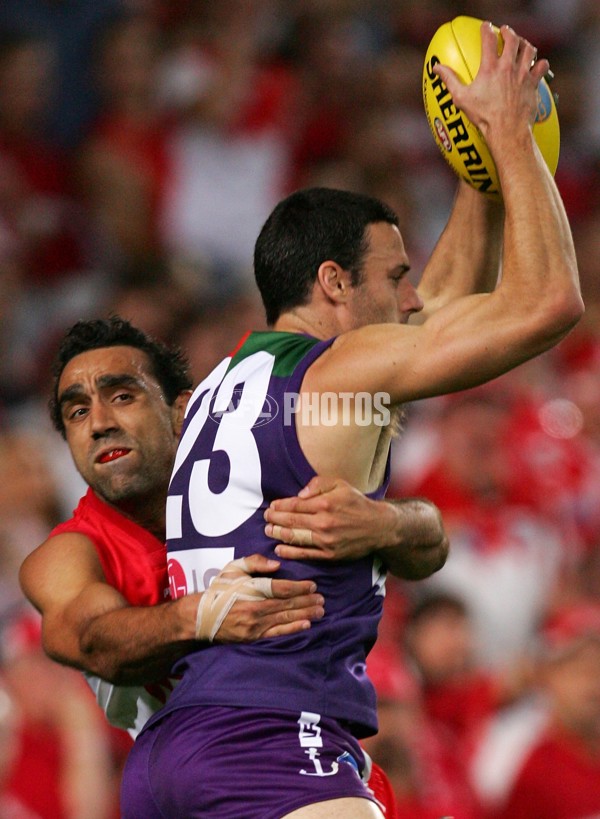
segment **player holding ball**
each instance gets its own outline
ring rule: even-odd
[[[252,424],[241,401],[216,424],[209,416],[212,407],[230,407],[233,391],[249,398],[256,415],[267,396],[283,401],[286,395],[388,396],[391,413],[406,402],[472,387],[490,380],[553,347],[577,323],[583,311],[571,232],[558,190],[531,132],[538,106],[538,86],[549,68],[547,60],[536,61],[536,49],[507,26],[502,26],[503,52],[491,24],[481,25],[481,68],[468,86],[447,66],[433,65],[460,110],[479,129],[494,159],[504,206],[501,248],[496,245],[499,218],[490,223],[490,199],[463,182],[448,223],[416,289],[407,277],[409,261],[395,214],[383,203],[363,195],[323,188],[296,191],[277,205],[262,228],[254,249],[255,274],[271,331],[252,334],[201,383],[190,400],[169,491],[167,522],[168,557],[188,585],[255,551],[271,557],[275,546],[264,530],[264,513],[273,498],[295,496],[316,471],[327,478],[337,475],[375,498],[385,493],[393,425],[347,423],[343,412],[335,424],[306,423],[301,413],[288,424],[283,413],[266,425]],[[363,669],[381,617],[384,578],[370,553],[353,565],[310,561],[310,546],[304,549],[309,563],[282,559],[281,573],[290,580],[313,577],[325,599],[325,616],[305,633],[247,645],[209,645],[186,655],[173,669],[183,677],[165,707],[148,721],[129,756],[123,778],[122,811],[124,819],[209,816],[215,819],[373,819],[384,816],[361,777],[365,762],[358,740],[377,731],[375,691]],[[498,250],[502,249],[502,277],[491,292],[480,292],[498,273]]]
[[[339,477],[373,497],[383,496],[387,483],[393,425],[352,423],[306,424],[300,413],[290,425],[282,412],[268,424],[250,424],[241,400],[233,407],[231,393],[250,397],[258,412],[267,394],[378,396],[386,392],[392,413],[406,402],[465,389],[490,380],[553,347],[577,323],[583,311],[571,233],[558,190],[531,132],[538,107],[538,87],[549,67],[546,60],[536,61],[536,49],[505,25],[500,29],[503,49],[491,24],[481,25],[481,64],[474,81],[465,85],[450,67],[437,63],[430,68],[448,89],[454,105],[479,130],[494,160],[503,205],[462,181],[450,218],[416,289],[408,278],[409,260],[395,214],[383,203],[366,196],[322,188],[295,192],[277,205],[257,237],[255,271],[271,331],[252,334],[203,381],[190,400],[169,491],[167,517],[168,557],[184,574],[188,586],[253,553],[280,557],[282,577],[288,580],[314,579],[325,600],[325,615],[308,630],[247,645],[205,642],[180,659],[172,671],[182,676],[167,704],[146,722],[130,754],[123,777],[122,812],[124,819],[198,818],[227,819],[381,819],[384,814],[364,781],[365,759],[358,740],[377,731],[375,692],[364,670],[381,615],[385,577],[370,547],[356,563],[317,561],[310,543],[301,545],[303,561],[264,532],[266,523],[289,527],[285,512],[269,509],[274,498],[294,498],[317,472],[326,479]],[[215,406],[227,408],[217,417],[208,415]],[[504,265],[498,280],[500,251]]]

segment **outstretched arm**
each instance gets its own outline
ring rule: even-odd
[[[409,580],[422,579],[439,570],[446,562],[449,546],[439,510],[427,500],[411,498],[392,501],[373,501],[343,480],[328,480],[317,475],[297,497],[275,500],[265,512],[266,535],[282,542],[274,549],[279,557],[290,559],[331,560],[355,560],[375,552],[395,576]]]
[[[62,534],[49,539],[28,556],[21,567],[20,578],[24,593],[42,615],[44,647],[49,656],[61,663],[87,671],[116,684],[144,684],[168,676],[174,661],[197,645],[197,616],[201,593],[191,594],[174,601],[155,606],[139,607],[129,605],[119,592],[106,582],[94,546],[85,536],[77,534]],[[244,642],[291,633],[310,627],[311,621],[323,615],[323,598],[317,594],[311,581],[273,580],[271,586],[272,599],[235,602],[216,634],[218,642]],[[256,554],[246,559],[250,573],[272,574],[279,564]]]

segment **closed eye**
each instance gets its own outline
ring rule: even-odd
[[[395,268],[390,274],[389,278],[394,284],[396,286],[405,278],[410,269],[410,266],[406,264],[402,264]]]

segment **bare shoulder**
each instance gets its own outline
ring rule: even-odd
[[[84,586],[92,582],[104,582],[104,576],[98,555],[92,542],[85,535],[77,533],[63,533],[50,537],[28,555],[21,565],[19,576],[21,587],[26,597],[38,608],[43,608],[44,601],[51,596],[59,597],[63,595],[74,596],[79,593]]]
[[[311,366],[310,371],[318,372],[320,368],[324,370],[335,367],[342,361],[359,360],[374,350],[383,350],[385,344],[392,342],[397,343],[410,342],[422,329],[421,325],[386,323],[380,324],[369,324],[340,334],[329,348],[323,352]]]
[[[372,392],[381,389],[386,385],[389,377],[390,367],[396,368],[408,360],[414,345],[419,343],[419,337],[423,335],[423,327],[409,324],[370,324],[339,335],[334,342],[311,366],[307,372],[303,382],[303,389],[310,391],[332,390],[338,392],[348,391],[357,392],[363,390]]]
[[[400,340],[412,338],[421,325],[397,323],[368,324],[338,335],[331,348],[332,352],[347,352],[362,349],[363,345],[379,344],[383,340],[387,338]]]

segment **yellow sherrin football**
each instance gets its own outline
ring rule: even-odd
[[[425,110],[430,127],[443,156],[456,173],[475,188],[487,194],[498,196],[500,191],[496,167],[481,133],[460,110],[456,108],[447,87],[433,71],[433,67],[437,62],[450,66],[464,83],[470,83],[476,76],[481,60],[481,20],[465,16],[460,16],[441,26],[433,36],[427,50],[423,72],[423,94]],[[552,174],[557,170],[560,145],[560,132],[556,103],[546,80],[542,79],[538,88],[538,108],[533,131],[534,137]],[[494,27],[498,37],[498,49],[501,54],[503,42],[499,30]]]

